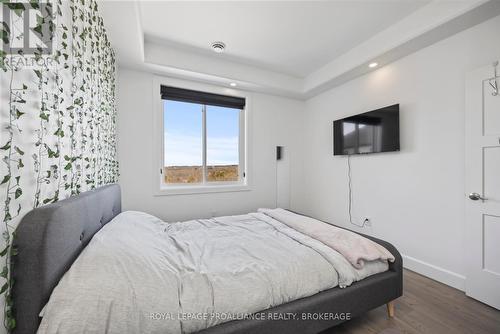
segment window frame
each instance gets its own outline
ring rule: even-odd
[[[155,107],[153,109],[153,134],[154,183],[154,195],[160,196],[165,195],[199,194],[207,193],[250,191],[250,186],[249,155],[250,151],[249,146],[249,131],[251,98],[250,94],[233,89],[198,83],[177,79],[155,76],[153,82],[153,99]],[[200,104],[203,106],[202,117],[202,137],[203,142],[202,147],[203,179],[202,183],[182,184],[184,183],[172,184],[165,183],[163,170],[164,165],[164,99],[161,97],[160,90],[161,85],[204,92],[238,97],[245,98],[245,108],[241,110],[239,120],[239,162],[238,169],[240,180],[236,181],[213,181],[211,182],[206,180],[208,171],[207,164],[206,115],[206,105]]]

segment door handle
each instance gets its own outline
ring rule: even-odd
[[[479,200],[483,200],[483,201],[487,199],[485,198],[484,198],[478,193],[472,192],[474,193],[470,193],[469,196],[470,199],[475,201]]]

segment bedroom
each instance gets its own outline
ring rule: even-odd
[[[500,2],[479,0],[447,1],[202,1],[93,1],[2,2],[2,50],[0,135],[0,200],[2,204],[1,301],[4,306],[2,333],[445,333],[500,333],[500,201],[498,169],[500,162],[500,64]]]

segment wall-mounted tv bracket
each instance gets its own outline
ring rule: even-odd
[[[495,61],[492,65],[493,65],[494,74],[493,78],[489,80],[489,83],[493,90],[492,95],[494,96],[498,96],[499,94],[499,86],[498,81],[497,68],[499,64],[499,61]]]

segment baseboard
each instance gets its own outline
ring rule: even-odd
[[[414,258],[406,255],[402,255],[403,259],[403,264],[404,268],[408,269],[417,273],[435,280],[442,283],[463,291],[465,290],[465,276],[456,273],[439,267]]]

